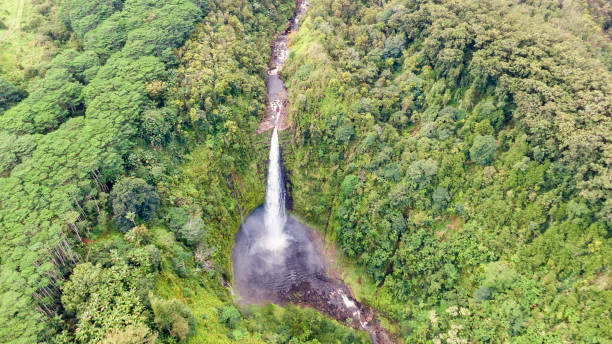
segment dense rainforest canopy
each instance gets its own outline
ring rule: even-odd
[[[593,46],[582,43],[598,33],[594,23],[576,3],[537,1],[522,4],[512,1],[393,1],[384,5],[336,1],[314,1],[308,19],[293,40],[290,66],[284,70],[291,96],[297,153],[292,167],[295,205],[307,218],[325,228],[344,253],[360,263],[378,288],[368,298],[376,307],[400,323],[402,337],[409,342],[605,342],[611,339],[610,234],[612,227],[611,169],[612,93],[608,40],[593,38]],[[579,26],[566,26],[579,12],[588,19]]]
[[[338,249],[338,257],[359,301],[375,309],[398,343],[604,343],[612,341],[612,113],[612,6],[604,0],[378,1],[313,0],[300,30],[289,37],[291,53],[282,74],[290,93],[290,129],[283,134],[293,211]],[[244,309],[232,303],[230,250],[243,215],[263,203],[267,134],[255,133],[265,107],[265,79],[272,37],[285,27],[297,4],[291,0],[5,0],[0,6],[0,343],[367,343],[369,337],[313,310],[271,305]]]

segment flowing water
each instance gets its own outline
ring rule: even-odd
[[[275,251],[283,250],[285,248],[287,241],[286,235],[283,231],[286,221],[284,179],[283,181],[282,170],[279,141],[278,138],[278,129],[275,127],[272,134],[269,158],[269,166],[266,189],[266,198],[264,220],[264,231],[263,240],[260,241],[260,248]]]
[[[266,116],[257,130],[261,133],[272,129],[266,189],[265,204],[252,212],[243,222],[237,234],[232,254],[232,259],[234,270],[234,281],[239,303],[247,304],[272,302],[282,305],[291,303],[314,308],[344,323],[349,319],[352,328],[369,331],[374,343],[393,343],[386,332],[373,317],[371,311],[361,305],[353,298],[350,290],[342,280],[331,277],[327,261],[316,238],[310,229],[286,213],[285,197],[286,193],[282,162],[282,153],[279,141],[278,132],[288,127],[287,118],[289,102],[287,90],[279,74],[288,56],[288,35],[297,29],[300,21],[309,6],[307,0],[298,0],[296,12],[284,31],[277,35],[272,45],[272,51],[266,83],[267,88],[266,101]]]

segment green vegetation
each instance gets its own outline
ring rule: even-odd
[[[493,160],[495,154],[496,148],[495,138],[491,135],[483,136],[475,136],[472,146],[469,151],[469,154],[472,161],[481,165],[489,165]]]
[[[611,142],[612,72],[609,4],[600,0],[386,1],[314,0],[299,31],[290,37],[291,53],[282,74],[290,91],[293,153],[289,165],[294,211],[339,248],[346,277],[361,301],[383,313],[382,321],[403,342],[605,343],[612,341],[612,240]],[[258,147],[263,137],[254,133],[264,113],[266,72],[272,36],[284,27],[296,7],[294,0],[252,1],[198,0],[6,0],[0,7],[0,343],[368,343],[370,338],[312,310],[270,305],[245,309],[235,306],[225,281],[232,282],[231,247],[242,218],[264,201],[266,151]]]
[[[44,75],[31,81],[32,90],[27,98],[5,112],[2,118],[2,135],[32,135],[31,149],[17,150],[16,163],[10,164],[0,184],[3,245],[0,252],[3,264],[1,317],[4,325],[0,338],[7,340],[17,335],[21,342],[29,342],[49,331],[48,322],[40,321],[45,313],[50,316],[56,313],[56,296],[61,289],[60,282],[68,271],[66,265],[77,263],[78,253],[73,251],[71,241],[90,231],[98,224],[106,225],[108,191],[109,185],[128,169],[129,153],[136,145],[140,113],[148,108],[164,106],[164,100],[152,97],[146,85],[172,78],[166,66],[155,54],[128,55],[117,49],[104,65],[88,52],[78,53],[64,52],[49,63]],[[138,1],[128,2],[108,20],[123,19],[129,23],[126,32],[153,25],[164,28],[166,34],[162,40],[146,40],[146,44],[168,46],[165,40],[171,39],[177,47],[190,31],[187,21],[193,26],[202,14],[202,9],[188,1],[177,1],[162,5]],[[145,43],[142,37],[126,37],[125,47]],[[163,19],[174,16],[185,18],[182,22],[174,24]],[[145,22],[140,14],[150,12],[152,17]],[[68,22],[76,21],[79,16],[70,16]]]
[[[610,273],[612,213],[609,158],[611,127],[612,77],[604,61],[610,49],[589,16],[575,17],[579,2],[564,2],[564,8],[554,6],[555,2],[475,1],[449,2],[416,1],[358,2],[315,0],[298,34],[292,37],[292,53],[283,73],[290,91],[295,141],[295,159],[291,169],[295,211],[325,232],[351,260],[358,262],[379,288],[376,293],[368,292],[369,286],[359,287],[365,300],[399,324],[400,336],[407,342],[519,342],[606,342],[612,339]]]
[[[160,330],[168,332],[169,335],[183,341],[189,334],[195,330],[196,321],[188,307],[179,301],[175,299],[165,301],[151,297],[151,306],[155,315],[155,323]]]

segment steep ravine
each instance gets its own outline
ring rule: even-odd
[[[279,74],[289,54],[288,35],[296,30],[308,7],[307,0],[298,0],[296,4],[296,12],[283,31],[276,36],[273,42],[266,85],[266,116],[259,125],[258,133],[272,132],[266,194],[266,204],[258,208],[246,217],[237,235],[232,254],[235,288],[238,303],[247,304],[258,304],[273,302],[282,305],[289,303],[313,308],[335,319],[356,329],[368,331],[374,343],[394,343],[388,333],[373,316],[373,312],[356,301],[352,292],[344,282],[331,273],[330,264],[312,230],[285,212],[286,187],[282,171],[282,157],[279,145],[278,132],[290,128],[287,120],[289,105],[287,89]]]

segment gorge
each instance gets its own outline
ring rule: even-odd
[[[315,244],[315,234],[306,226],[293,217],[286,214],[286,191],[282,163],[282,155],[278,135],[279,130],[288,130],[287,118],[289,101],[287,90],[279,74],[289,54],[288,35],[298,28],[299,21],[308,7],[308,1],[298,1],[296,12],[287,25],[286,30],[277,36],[272,45],[272,51],[266,83],[266,117],[257,130],[263,132],[272,128],[266,188],[265,204],[257,208],[244,220],[236,237],[232,255],[235,289],[239,296],[239,303],[257,303],[273,302],[282,305],[291,303],[316,309],[356,329],[368,331],[374,343],[392,343],[390,337],[374,318],[371,312],[354,299],[350,290],[341,279],[331,277],[329,264],[320,246]]]
[[[612,343],[612,46],[612,2],[601,0],[405,0],[383,1],[317,0],[106,0],[2,0],[0,10],[0,344],[158,344],[581,343]]]

